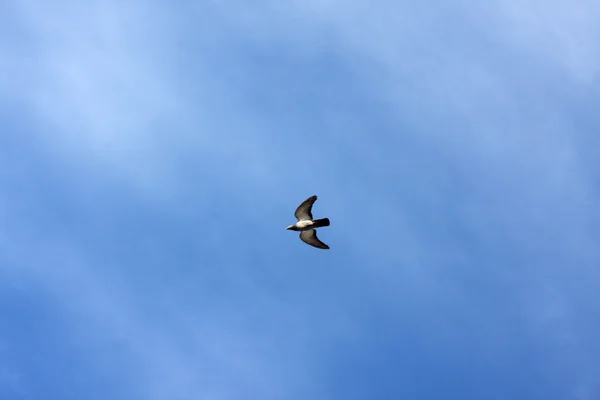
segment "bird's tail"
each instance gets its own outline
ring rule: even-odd
[[[330,225],[330,220],[327,218],[324,218],[320,219],[314,220],[314,227],[318,228],[319,227],[331,226]]]

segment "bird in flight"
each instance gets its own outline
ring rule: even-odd
[[[322,249],[329,249],[330,247],[318,239],[315,228],[330,226],[330,222],[328,218],[317,219],[313,219],[311,210],[314,203],[317,199],[316,194],[307,199],[296,209],[295,216],[298,220],[298,222],[287,227],[286,230],[300,231],[300,239],[311,246]]]

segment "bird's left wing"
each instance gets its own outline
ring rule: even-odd
[[[295,212],[295,216],[299,221],[304,220],[312,220],[313,218],[311,210],[314,203],[317,199],[317,195],[313,195],[307,199],[299,206]]]
[[[322,249],[329,249],[330,247],[318,239],[315,228],[310,230],[300,232],[300,239],[304,242],[314,247]]]

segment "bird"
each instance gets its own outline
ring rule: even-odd
[[[304,242],[314,247],[321,249],[330,249],[329,246],[318,239],[315,228],[330,226],[330,220],[327,218],[317,219],[313,219],[311,210],[314,203],[317,199],[317,195],[313,195],[300,204],[294,214],[298,221],[298,222],[287,227],[286,230],[300,231],[300,239]]]

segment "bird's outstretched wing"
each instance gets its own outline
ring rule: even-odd
[[[314,247],[322,249],[329,249],[330,247],[318,239],[315,228],[310,230],[300,232],[300,239],[304,242]]]
[[[313,218],[311,210],[314,203],[317,199],[317,195],[313,195],[307,199],[297,208],[295,212],[295,216],[299,221],[304,220],[312,220]]]

